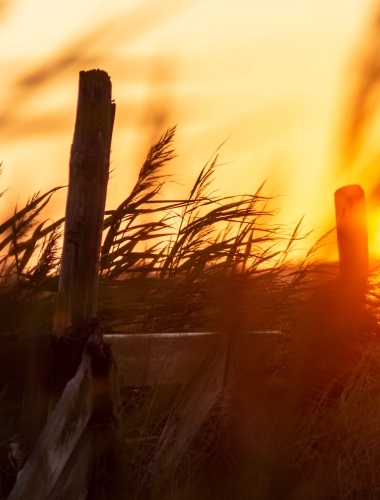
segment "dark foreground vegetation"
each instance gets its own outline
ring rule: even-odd
[[[132,192],[116,209],[106,212],[102,253],[98,311],[105,331],[136,333],[193,331],[223,331],[238,334],[245,331],[280,330],[283,334],[274,340],[260,339],[257,343],[267,342],[266,357],[259,367],[243,359],[239,378],[233,383],[231,412],[225,403],[215,405],[186,454],[173,469],[161,495],[163,499],[375,499],[380,497],[380,348],[377,319],[379,304],[377,270],[373,269],[361,301],[358,290],[341,286],[337,266],[324,264],[317,260],[318,243],[301,263],[291,261],[291,250],[301,237],[299,225],[293,230],[276,224],[262,186],[254,195],[218,197],[211,186],[217,167],[217,157],[203,168],[186,200],[163,200],[161,190],[168,178],[164,169],[173,157],[172,143],[175,130],[170,128],[149,152]],[[44,222],[43,210],[56,190],[33,196],[24,208],[0,225],[0,274],[0,498],[6,498],[15,479],[15,469],[10,454],[11,444],[17,441],[28,354],[25,338],[51,332],[59,274],[59,250],[63,219],[53,223]],[[181,397],[181,387],[162,386],[123,389],[121,410],[123,417],[120,432],[127,469],[123,477],[129,491],[128,498],[145,498],[140,486],[145,462],[153,455],[168,417]]]

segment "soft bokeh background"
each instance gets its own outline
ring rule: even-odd
[[[361,183],[367,191],[371,229],[371,251],[375,253],[380,245],[380,215],[377,211],[376,146],[365,149],[358,139],[367,125],[369,112],[376,108],[376,91],[366,100],[378,77],[363,77],[377,57],[379,22],[373,22],[380,9],[378,3],[370,0],[350,0],[307,2],[303,0],[131,0],[127,2],[119,0],[0,0],[0,159],[3,163],[2,186],[9,189],[0,208],[3,214],[13,212],[16,201],[21,205],[34,192],[66,183],[69,153],[75,116],[79,70],[102,68],[110,74],[117,107],[112,153],[112,172],[107,203],[112,208],[125,197],[135,181],[138,169],[150,144],[170,125],[178,124],[176,146],[178,157],[171,167],[177,182],[167,186],[166,194],[171,197],[185,194],[201,168],[221,143],[227,139],[220,152],[220,168],[216,184],[222,194],[252,193],[267,179],[265,194],[281,195],[274,204],[282,209],[278,219],[292,224],[305,214],[305,229],[316,228],[315,238],[334,225],[333,191],[346,183]],[[52,202],[49,215],[54,218],[62,214],[65,198],[63,193]]]

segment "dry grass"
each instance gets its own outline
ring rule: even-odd
[[[222,498],[255,499],[357,499],[378,498],[380,486],[378,470],[379,358],[378,326],[375,318],[379,306],[376,270],[368,288],[365,306],[355,307],[355,290],[342,289],[335,266],[319,264],[315,257],[319,242],[302,263],[295,265],[290,262],[291,247],[301,238],[299,225],[293,232],[275,223],[262,187],[253,195],[219,198],[212,190],[212,181],[217,169],[216,157],[203,168],[186,200],[164,200],[158,195],[168,178],[164,169],[174,155],[172,145],[175,129],[169,129],[150,150],[133,191],[119,207],[106,213],[104,228],[99,295],[99,313],[105,329],[123,332],[156,332],[205,329],[240,332],[248,330],[281,330],[285,334],[278,343],[266,344],[266,354],[258,364],[248,352],[233,393],[235,410],[227,421],[216,404],[188,451],[172,472],[164,499]],[[21,335],[50,331],[58,281],[60,233],[63,219],[49,225],[38,222],[44,207],[53,194],[54,190],[42,195],[37,195],[0,226],[1,269],[0,298],[2,309],[0,335],[4,360],[1,367],[0,410],[0,466],[1,490],[4,498],[15,477],[8,457],[9,445],[17,433],[25,364],[28,354],[20,348]],[[123,424],[120,430],[129,467],[124,479],[129,486],[131,498],[144,498],[139,490],[145,465],[154,452],[167,419],[182,397],[180,387],[130,388],[123,393]]]
[[[107,211],[104,223],[104,239],[102,248],[99,313],[107,329],[130,331],[168,331],[180,328],[200,329],[210,325],[214,313],[209,302],[209,290],[219,286],[218,281],[227,277],[232,281],[255,280],[257,297],[263,308],[272,290],[274,296],[285,282],[293,283],[294,290],[301,277],[285,262],[291,246],[299,237],[299,227],[291,235],[287,229],[271,222],[273,214],[267,208],[269,199],[262,194],[262,187],[253,195],[218,197],[212,190],[212,181],[217,169],[217,157],[205,165],[186,199],[162,200],[161,190],[168,177],[164,170],[167,164],[174,156],[172,145],[175,129],[168,130],[150,150],[140,172],[137,182],[130,195],[114,210]],[[0,261],[1,296],[7,301],[11,296],[15,307],[24,308],[30,303],[47,306],[57,288],[59,261],[57,257],[63,218],[53,223],[38,222],[38,217],[57,188],[43,195],[34,195],[24,208],[18,211],[0,226],[0,234],[4,234],[0,244],[0,250],[6,251]],[[25,313],[16,315],[15,324],[4,324],[0,334],[12,334],[23,328],[22,319],[26,317]],[[35,317],[33,323],[39,330],[49,328],[48,314],[44,314],[45,321],[42,325]],[[302,267],[303,272],[310,265],[307,261]]]

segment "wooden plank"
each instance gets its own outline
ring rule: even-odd
[[[81,332],[90,319],[96,316],[98,289],[99,263],[109,168],[111,142],[115,112],[115,105],[111,99],[111,82],[107,73],[100,70],[80,71],[79,78],[79,88],[76,121],[69,168],[69,185],[66,208],[64,235],[57,306],[54,325],[54,331],[59,335],[73,334],[68,328]]]
[[[82,361],[74,378],[70,380],[66,386],[61,398],[56,405],[27,462],[18,474],[16,482],[8,500],[47,500],[53,489],[89,420],[94,408],[92,380],[92,358],[86,351],[83,356]]]
[[[160,384],[183,384],[190,383],[194,378],[215,346],[216,339],[221,337],[222,333],[214,332],[191,332],[186,333],[123,334],[109,333],[104,334],[104,341],[111,346],[113,354],[118,366],[118,382],[120,388],[130,386],[154,386]],[[263,343],[272,336],[282,335],[279,331],[261,332],[244,333],[244,342],[247,347],[259,338],[263,338]]]

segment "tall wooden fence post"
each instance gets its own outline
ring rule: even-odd
[[[98,485],[89,485],[89,475],[92,461],[91,450],[95,450],[96,458],[92,481],[96,481],[103,470],[107,452],[112,462],[115,456],[116,441],[113,437],[112,422],[116,419],[115,404],[116,389],[115,364],[110,348],[104,345],[96,322],[91,321],[96,315],[98,288],[99,265],[105,204],[109,171],[109,159],[115,111],[115,105],[111,99],[111,81],[106,72],[100,70],[80,71],[78,103],[73,143],[71,149],[69,179],[61,269],[54,328],[57,339],[53,344],[50,374],[53,381],[50,393],[53,404],[60,398],[45,427],[46,415],[41,419],[41,410],[35,408],[35,395],[41,387],[41,378],[46,376],[46,370],[41,371],[35,362],[26,389],[21,421],[19,453],[26,449],[22,441],[29,431],[33,436],[27,442],[27,456],[33,450],[17,477],[17,481],[10,495],[9,500],[71,498],[69,492],[74,491],[75,498],[87,498],[87,491]],[[98,433],[85,426],[89,424],[100,424]],[[105,468],[110,473],[109,462]]]
[[[80,331],[96,313],[99,265],[104,213],[109,172],[109,162],[111,142],[115,112],[115,105],[111,99],[111,82],[108,74],[100,70],[80,71],[77,112],[74,136],[71,152],[69,171],[69,186],[67,200],[60,278],[54,329],[57,335],[66,335],[70,332]]]
[[[364,190],[358,185],[349,185],[338,189],[335,193],[335,203],[337,236],[341,279],[344,284],[364,285],[367,277],[369,264],[368,249],[368,241]]]
[[[115,113],[115,105],[111,99],[111,82],[108,74],[98,69],[79,73],[79,89],[76,122],[70,160],[69,185],[66,209],[65,231],[61,265],[61,270],[54,329],[57,335],[66,335],[73,329],[79,331],[84,324],[96,314],[96,309],[100,251],[109,168],[110,147]],[[49,400],[56,402],[57,395],[52,397],[49,385],[51,365],[49,343],[46,338],[32,338],[29,342],[30,365],[27,372],[20,426],[18,447],[14,449],[14,454],[21,467],[31,452],[46,422]],[[64,373],[60,374],[60,390],[74,374],[77,366],[68,366],[67,358],[64,354],[57,357],[63,361],[59,365],[64,367]],[[76,357],[80,361],[81,351]],[[61,344],[60,351],[65,350]],[[66,352],[70,359],[72,354]]]

